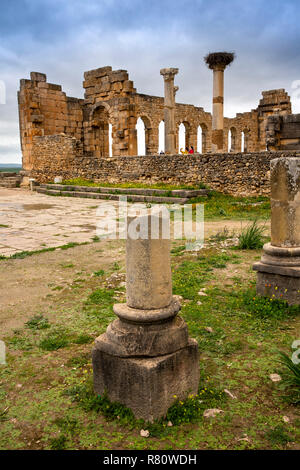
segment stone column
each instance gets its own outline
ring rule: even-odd
[[[229,65],[234,59],[234,54],[225,52],[209,53],[205,58],[205,61],[209,68],[213,70],[213,104],[212,127],[212,152],[224,152],[223,131],[223,115],[224,93],[224,71],[227,65]]]
[[[212,128],[212,152],[218,152],[223,151],[223,115],[224,93],[224,73],[225,67],[221,66],[215,66],[213,69],[213,105]]]
[[[178,68],[165,68],[160,70],[160,74],[164,76],[164,111],[165,133],[165,154],[172,154],[176,153],[175,140],[176,133],[175,118],[175,95],[179,87],[174,87],[174,77],[178,72]]]
[[[257,293],[264,296],[280,298],[285,300],[290,304],[300,305],[300,158],[287,158],[283,157],[272,160],[270,165],[271,167],[271,242],[264,245],[261,261],[254,264],[253,269],[257,271]]]
[[[169,214],[167,220],[156,215],[145,215],[134,218],[128,218],[128,235],[126,245],[126,276],[127,304],[114,304],[114,313],[119,317],[108,326],[106,333],[97,338],[93,351],[94,388],[96,393],[101,395],[106,392],[111,401],[117,401],[131,408],[136,417],[149,421],[165,416],[168,409],[174,401],[174,394],[180,399],[186,398],[189,393],[197,393],[199,382],[199,358],[197,342],[188,337],[187,325],[182,318],[177,315],[181,307],[178,298],[172,294],[170,255],[170,240],[165,238],[164,227],[169,224]],[[136,237],[138,226],[140,237]],[[153,234],[155,226],[160,228]]]

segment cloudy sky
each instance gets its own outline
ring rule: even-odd
[[[285,88],[292,97],[293,112],[300,112],[300,0],[78,0],[0,0],[0,163],[21,163],[18,128],[17,92],[20,78],[29,78],[30,71],[46,72],[49,82],[60,84],[69,96],[83,97],[82,83],[84,70],[110,65],[115,69],[127,69],[139,92],[163,96],[163,80],[158,71],[163,67],[179,67],[179,72],[175,80],[178,86],[177,101],[201,106],[211,112],[212,72],[204,66],[203,57],[207,52],[223,50],[236,51],[237,59],[225,73],[225,116],[231,116],[257,107],[262,89]],[[6,105],[4,99],[4,84],[6,88]]]

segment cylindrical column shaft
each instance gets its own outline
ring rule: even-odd
[[[161,69],[160,73],[164,78],[164,110],[165,132],[165,154],[174,154],[176,151],[176,137],[175,114],[175,94],[179,87],[174,87],[174,77],[178,72],[178,68],[167,68],[165,69]]]
[[[288,158],[284,157],[275,159],[271,161],[271,209],[272,213],[271,218],[271,245],[279,247],[300,247],[300,158]]]
[[[212,152],[218,152],[223,151],[223,115],[224,93],[224,66],[215,66],[213,70],[213,105],[212,128]]]
[[[169,218],[153,214],[136,217],[128,217],[128,227],[126,247],[126,270],[127,276],[126,281],[127,305],[130,307],[143,310],[164,308],[170,304],[172,300],[172,286],[170,256],[170,238],[168,237],[169,227]]]

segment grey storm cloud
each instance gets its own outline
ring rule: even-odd
[[[0,79],[6,84],[6,104],[0,104],[0,162],[21,162],[19,142],[17,102],[16,97],[20,79],[29,77],[30,71],[46,72],[49,82],[61,84],[68,95],[82,97],[83,71],[110,64],[115,69],[127,69],[139,92],[163,96],[163,82],[159,72],[160,68],[171,66],[180,68],[175,82],[179,87],[177,101],[203,106],[206,111],[211,111],[212,75],[203,62],[203,56],[208,52],[218,50],[236,51],[237,59],[225,72],[225,115],[232,116],[237,112],[244,112],[256,107],[263,89],[284,88],[294,97],[293,110],[300,112],[300,97],[296,99],[295,91],[292,87],[293,82],[300,79],[300,37],[299,24],[300,4],[299,0],[254,0],[247,2],[243,0],[151,0],[22,0],[0,0],[1,13],[0,26]]]

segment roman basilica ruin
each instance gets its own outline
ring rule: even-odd
[[[160,180],[177,183],[203,181],[209,183],[212,188],[224,190],[224,184],[218,176],[219,169],[224,167],[224,157],[231,168],[251,167],[253,176],[258,171],[268,172],[270,159],[265,151],[296,150],[300,135],[295,137],[295,120],[292,114],[290,98],[284,89],[264,91],[256,109],[243,113],[239,113],[233,118],[223,117],[224,87],[224,70],[234,58],[234,53],[212,53],[205,57],[206,64],[213,72],[213,114],[193,105],[175,102],[177,88],[174,84],[178,68],[165,68],[160,71],[164,81],[165,98],[138,93],[126,70],[113,70],[108,66],[85,72],[83,86],[85,90],[84,99],[67,97],[60,85],[48,83],[46,75],[32,71],[30,79],[21,79],[18,97],[24,182],[30,176],[41,182],[52,181],[56,175],[64,178],[83,177],[101,181],[155,181]],[[179,155],[179,126],[184,127],[185,146],[193,146],[196,152],[195,157]],[[137,135],[137,120],[142,120],[145,132],[145,156],[138,156]],[[264,185],[264,175],[255,182],[243,183],[240,192],[235,180],[236,192],[253,193],[264,193],[264,189],[257,191],[257,185]],[[159,127],[164,125],[164,155],[159,155]],[[227,177],[228,188],[232,184]]]

